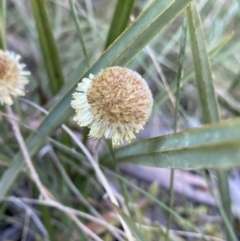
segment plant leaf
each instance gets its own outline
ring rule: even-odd
[[[200,128],[193,129],[159,137],[135,143],[115,150],[115,162],[128,162],[141,165],[165,168],[195,169],[208,168],[221,168],[240,167],[240,119],[235,119],[237,120],[226,121],[219,124],[214,124],[206,125]],[[104,154],[101,159],[102,163],[109,163],[113,164],[111,156],[107,154]]]
[[[59,90],[60,90],[64,83],[64,79],[61,66],[59,55],[56,44],[54,38],[50,21],[44,0],[31,0],[31,4],[34,17],[38,34],[40,46],[46,69],[51,90],[53,94],[57,94]]]
[[[203,31],[199,14],[196,8],[195,4],[191,4],[187,9],[187,13],[189,26],[189,30],[191,45],[192,54],[196,80],[197,85],[198,89],[199,97],[202,108],[203,114],[203,121],[206,123],[215,122],[219,121],[219,117],[217,104],[212,78],[209,60],[208,53],[207,53]]]
[[[130,15],[132,11],[134,4],[135,0],[118,0],[113,17],[109,31],[108,36],[105,47],[106,50],[114,41],[126,28],[130,18]]]
[[[220,120],[213,82],[211,72],[210,64],[205,42],[205,38],[199,13],[197,8],[195,0],[187,9],[188,20],[189,24],[189,29],[193,61],[200,102],[201,104],[203,115],[203,121],[206,123],[218,122]],[[229,188],[228,180],[228,176],[227,172],[223,171],[217,171],[219,191],[221,195],[221,200],[223,205],[230,222],[231,220],[231,202]],[[223,156],[217,162],[225,161],[227,166],[229,161],[230,160],[234,160],[234,154],[231,159]],[[229,152],[233,146],[229,146],[229,150],[226,149],[225,155],[228,154],[231,156],[231,152]],[[228,239],[232,238],[231,237],[230,232],[228,232]],[[224,149],[226,145],[218,152],[220,153]],[[209,154],[209,158],[211,158],[210,153]]]
[[[137,241],[146,241],[145,237],[141,234],[139,230],[141,230],[136,227],[136,226],[134,222],[127,216],[125,214],[119,207],[115,206],[114,207],[118,213],[122,218],[127,225],[129,229],[130,229]]]
[[[5,30],[5,25],[6,9],[6,0],[2,0],[0,4],[0,49],[1,49],[5,50],[6,48]]]

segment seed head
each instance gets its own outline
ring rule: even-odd
[[[143,127],[151,113],[153,102],[151,91],[143,78],[136,72],[129,69],[115,66],[117,67],[110,67],[102,70],[95,76],[90,74],[89,78],[84,78],[81,83],[78,84],[77,91],[73,95],[74,100],[71,102],[71,106],[76,110],[76,115],[73,120],[77,122],[81,126],[87,126],[91,128],[89,136],[95,138],[100,138],[103,136],[108,139],[112,139],[113,146],[120,145],[125,138],[129,143],[131,139],[135,138],[134,132],[138,133]]]

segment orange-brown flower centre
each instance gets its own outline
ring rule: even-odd
[[[0,81],[2,80],[6,81],[10,75],[11,77],[15,76],[18,76],[20,73],[20,71],[17,65],[17,64],[14,63],[12,59],[4,54],[0,53]]]

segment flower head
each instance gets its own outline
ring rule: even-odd
[[[24,88],[25,85],[29,82],[27,78],[23,77],[30,74],[30,72],[28,71],[24,71],[25,64],[21,64],[19,61],[21,57],[13,52],[0,50],[0,104],[7,103],[5,104],[11,105],[13,102],[11,96],[11,95],[16,96],[21,96],[25,95]]]
[[[90,74],[89,78],[84,78],[75,90],[79,91],[72,94],[74,99],[71,103],[71,105],[76,111],[76,115],[73,120],[77,122],[81,126],[87,126],[91,128],[89,136],[95,138],[100,138],[103,136],[108,139],[112,139],[113,146],[121,144],[125,138],[129,143],[131,139],[135,138],[134,132],[138,133],[148,119],[151,113],[153,102],[151,91],[143,78],[136,72],[129,69],[115,66],[117,67],[111,67],[101,70],[96,76]]]

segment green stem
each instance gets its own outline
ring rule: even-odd
[[[211,185],[210,180],[208,176],[204,170],[203,173],[202,171],[203,175],[204,176],[209,188],[210,192],[211,193],[214,198],[215,196],[216,203],[218,207],[224,223],[227,231],[227,240],[236,241],[238,240],[233,228],[233,227],[226,213],[226,209],[223,207],[222,202],[218,197],[216,197],[213,191],[213,189]],[[221,173],[219,177],[218,175],[218,181],[221,177]],[[219,173],[216,174],[219,175]],[[226,181],[224,180],[223,180],[224,182]]]
[[[55,232],[52,224],[51,223],[51,216],[49,207],[41,205],[40,208],[42,218],[44,225],[48,232],[49,237],[51,241],[54,240],[55,240],[56,236],[55,238]]]
[[[185,18],[183,24],[182,29],[182,33],[180,47],[179,61],[179,65],[177,75],[177,84],[176,99],[174,117],[174,133],[178,132],[177,131],[177,124],[179,108],[180,92],[181,76],[182,78],[183,67],[185,51],[186,44],[187,30],[187,18]],[[170,197],[169,208],[172,209],[174,200],[174,169],[171,169],[170,186]],[[171,213],[169,213],[167,225],[167,231],[166,236],[169,237],[169,230],[171,226],[172,218],[172,217]]]
[[[135,0],[118,0],[115,10],[109,31],[105,47],[106,50],[117,38],[126,28],[128,24],[131,12],[132,12],[134,6]]]
[[[88,69],[90,66],[89,56],[88,56],[86,48],[84,42],[82,31],[80,27],[80,24],[78,19],[76,10],[73,0],[69,0],[70,8],[71,6],[71,11],[73,16],[74,22],[76,26],[78,36],[82,49],[83,52],[87,63]]]
[[[0,7],[0,49],[1,49],[5,50],[6,48],[6,43],[5,30],[5,26],[6,10],[6,0],[1,0]]]
[[[44,62],[45,67],[48,77],[50,87],[53,94],[57,94],[60,90],[64,83],[64,78],[62,70],[61,63],[56,41],[55,41],[49,15],[47,10],[46,1],[42,0],[31,0],[31,5],[34,18],[38,35],[41,52]]]

